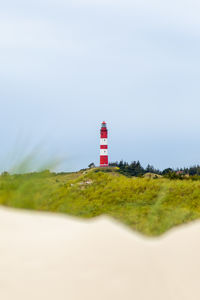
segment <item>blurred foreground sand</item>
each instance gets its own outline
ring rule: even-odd
[[[200,299],[200,222],[177,228],[160,238],[147,239],[131,231],[127,228],[106,217],[95,219],[87,222],[61,215],[37,213],[0,208],[0,300],[34,300],[67,300],[108,300],[128,299],[177,300],[186,300]]]

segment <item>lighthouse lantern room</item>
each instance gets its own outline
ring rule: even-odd
[[[108,132],[106,124],[106,122],[102,122],[100,133],[100,167],[107,167],[108,165],[108,145],[107,140],[108,136]]]

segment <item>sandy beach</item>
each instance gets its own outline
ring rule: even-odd
[[[23,300],[42,299],[77,300],[81,299],[93,300],[146,299],[167,300],[171,299],[178,300],[200,300],[200,261],[199,257],[200,249],[200,221],[176,228],[160,238],[147,239],[113,220],[106,217],[102,217],[88,221],[83,221],[66,216],[15,210],[0,207],[0,299],[5,300],[18,299]]]

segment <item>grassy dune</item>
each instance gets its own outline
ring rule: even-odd
[[[97,170],[91,170],[86,172],[82,172],[62,174],[56,174],[47,172],[19,175],[0,175],[0,204],[7,206],[28,209],[63,213],[84,218],[89,218],[105,214],[113,217],[119,220],[133,229],[149,236],[156,236],[165,232],[174,226],[200,218],[200,181],[184,180],[170,180],[163,178],[154,179],[144,178],[128,178],[115,172],[100,172]]]

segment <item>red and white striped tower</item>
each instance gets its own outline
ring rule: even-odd
[[[106,124],[106,122],[102,122],[100,133],[100,167],[107,167],[108,165],[108,145],[107,140],[108,136],[108,132]]]

